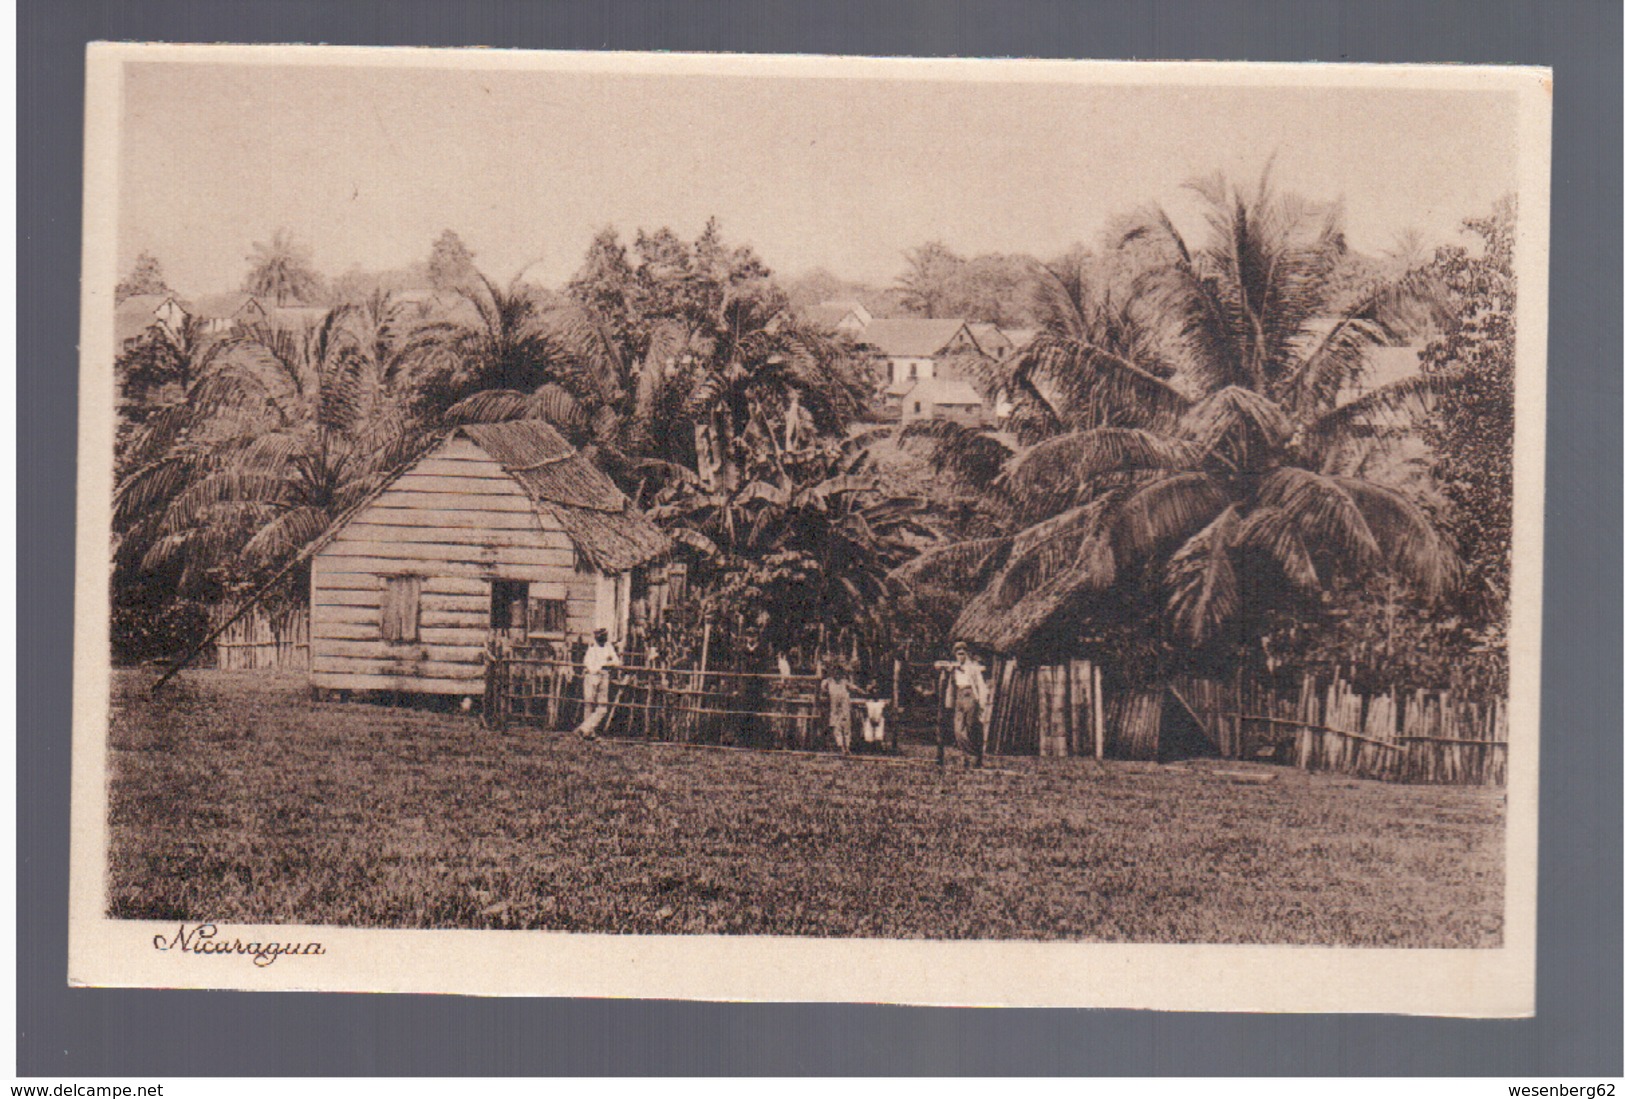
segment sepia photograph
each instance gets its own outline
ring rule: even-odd
[[[1532,1012],[1550,71],[1518,68],[880,59],[93,44],[88,61],[70,981],[98,985],[1511,1015]]]

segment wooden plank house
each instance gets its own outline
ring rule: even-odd
[[[312,559],[310,636],[311,680],[317,688],[468,695],[482,690],[484,648],[495,633],[517,640],[565,642],[605,627],[618,642],[626,637],[633,599],[647,604],[649,572],[670,550],[666,536],[635,508],[607,476],[544,423],[519,421],[461,427],[327,535]]]

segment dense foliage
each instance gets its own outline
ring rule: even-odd
[[[695,626],[724,623],[715,646],[883,648],[948,630],[1102,649],[1144,670],[1254,660],[1268,668],[1405,661],[1411,682],[1442,676],[1453,655],[1492,643],[1504,606],[1510,531],[1512,333],[1511,205],[1468,224],[1484,247],[1370,258],[1348,251],[1336,210],[1272,191],[1266,179],[1248,193],[1215,178],[1193,185],[1208,209],[1207,235],[1194,247],[1161,210],[1112,221],[1104,247],[1070,250],[1043,264],[1024,257],[959,257],[939,241],[909,252],[899,308],[1039,325],[1020,352],[970,373],[1010,411],[999,432],[928,420],[902,433],[929,446],[938,478],[876,466],[876,453],[906,453],[863,428],[876,387],[870,355],[809,324],[753,249],[728,243],[714,220],[692,241],[666,230],[600,233],[561,292],[489,279],[450,229],[410,271],[341,277],[342,299],[320,317],[217,333],[196,320],[152,328],[118,357],[121,404],[115,525],[115,618],[123,653],[151,656],[188,632],[141,625],[143,613],[197,626],[199,608],[240,597],[291,564],[343,514],[457,423],[536,417],[555,425],[670,531],[690,563]],[[251,256],[247,286],[279,305],[327,294],[306,250],[281,230]],[[1364,389],[1367,351],[1430,333],[1421,376]],[[1422,412],[1440,495],[1380,458]],[[157,261],[145,255],[121,291],[162,283]],[[795,292],[816,297],[841,289],[831,276],[814,274]],[[1464,616],[1435,613],[1441,595],[1460,589]],[[432,300],[390,287],[429,285]]]
[[[1208,239],[1193,249],[1167,216],[1156,209],[1122,239],[1134,246],[1153,240],[1163,256],[1124,293],[1078,269],[1049,268],[1042,331],[1006,368],[1003,383],[1013,408],[1009,424],[1026,450],[988,469],[988,442],[956,431],[942,433],[949,466],[979,446],[989,489],[1007,510],[1009,533],[927,555],[909,571],[915,578],[956,577],[982,589],[960,629],[987,634],[1002,615],[1016,619],[1002,634],[1011,644],[1065,621],[1074,638],[1102,639],[1114,630],[1159,636],[1164,660],[1253,653],[1281,619],[1312,615],[1338,579],[1392,575],[1426,601],[1455,586],[1456,557],[1426,509],[1402,492],[1361,476],[1363,441],[1417,407],[1437,378],[1405,379],[1343,399],[1362,374],[1366,349],[1397,340],[1430,288],[1420,272],[1381,282],[1341,305],[1335,278],[1346,250],[1337,211],[1273,192],[1265,179],[1251,194],[1212,178],[1193,185],[1208,210]],[[1149,595],[1160,611],[1148,621],[1140,616]]]
[[[1491,627],[1502,620],[1509,591],[1512,521],[1516,284],[1512,255],[1517,209],[1507,198],[1488,217],[1468,219],[1463,226],[1482,240],[1476,254],[1459,247],[1442,248],[1433,266],[1457,305],[1440,335],[1422,352],[1423,369],[1432,377],[1448,377],[1450,384],[1439,389],[1436,414],[1427,419],[1426,436],[1433,449],[1434,474],[1452,504],[1446,523],[1461,550],[1468,610],[1474,620]]]
[[[638,233],[630,254],[611,230],[599,236],[562,296],[516,280],[504,287],[463,263],[471,259],[452,234],[441,235],[428,266],[454,284],[426,313],[376,285],[310,323],[272,323],[215,337],[194,321],[175,331],[156,326],[116,364],[125,397],[115,515],[116,602],[132,611],[118,621],[165,613],[169,601],[239,599],[292,563],[296,591],[301,551],[454,423],[533,417],[548,420],[589,453],[634,497],[668,522],[693,559],[692,577],[701,595],[740,622],[775,623],[781,635],[796,614],[824,616],[835,631],[872,623],[890,572],[908,552],[895,538],[911,524],[909,503],[887,503],[844,437],[873,392],[867,359],[848,345],[796,322],[771,274],[749,248],[728,245],[714,221],[692,242],[664,230]],[[315,284],[302,273],[308,258],[284,233],[257,248],[249,283],[275,298],[300,298]]]

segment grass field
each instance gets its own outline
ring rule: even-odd
[[[154,704],[145,694],[152,672],[116,672],[112,731],[110,914],[116,917],[446,928],[526,928],[634,932],[1484,947],[1500,944],[1503,883],[1503,801],[1500,789],[1387,785],[1230,762],[1165,766],[1073,760],[999,759],[984,773],[937,769],[924,746],[909,761],[892,763],[604,741],[592,744],[528,729],[494,735],[469,716],[310,700],[299,675],[187,671]]]

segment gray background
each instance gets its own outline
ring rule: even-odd
[[[1621,1073],[1621,266],[1621,15],[1617,0],[1586,2],[1182,2],[828,3],[565,3],[277,0],[21,0],[19,16],[19,415],[18,1072],[53,1076],[642,1073],[1453,1074],[1597,1076]],[[83,44],[93,38],[795,52],[1545,64],[1556,68],[1537,1018],[1517,1021],[1418,1020],[1392,1017],[1232,1016],[1073,1011],[971,1011],[862,1006],[751,1006],[673,1003],[85,990],[65,987],[74,499]]]

